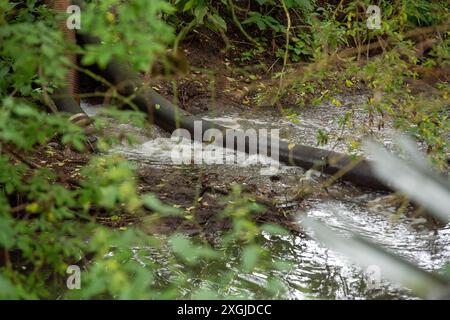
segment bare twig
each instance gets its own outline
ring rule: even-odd
[[[248,34],[242,26],[242,25],[237,17],[235,10],[235,5],[233,2],[233,0],[228,0],[228,3],[230,8],[233,21],[243,35],[253,44],[258,47],[260,47],[260,44]]]
[[[29,167],[35,169],[40,169],[41,167],[37,164],[27,159],[20,154],[15,151],[7,146],[3,144],[2,147],[3,150],[15,159],[25,164]]]
[[[289,51],[290,37],[290,32],[292,24],[292,23],[289,11],[286,5],[284,0],[280,0],[287,19],[286,38],[285,50],[283,62],[283,65],[280,78],[280,90],[283,86],[284,74],[286,66],[288,62]]]

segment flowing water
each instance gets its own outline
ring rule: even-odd
[[[307,175],[310,184],[322,179],[318,172],[306,172],[302,168],[283,166],[278,171],[276,180],[261,168],[267,168],[270,161],[257,165],[250,161],[245,163],[237,164],[210,165],[205,167],[205,171],[221,176],[224,181],[234,180],[254,184],[262,193],[267,192],[280,200],[280,205],[293,208],[299,216],[307,216],[315,219],[344,236],[351,232],[355,232],[379,244],[388,250],[404,258],[429,271],[438,271],[450,262],[450,225],[439,228],[430,226],[424,218],[408,218],[403,215],[394,219],[395,209],[384,200],[383,194],[375,192],[364,192],[348,185],[340,184],[330,188],[328,196],[319,195],[310,197],[297,207],[290,196]],[[315,240],[314,236],[273,236],[265,235],[265,246],[269,248],[274,258],[295,262],[295,268],[287,273],[279,275],[289,289],[285,298],[301,299],[307,298],[350,299],[391,298],[416,298],[410,291],[382,279],[376,288],[367,289],[366,270],[355,265],[342,255],[329,249]],[[230,128],[241,129],[253,128],[280,129],[282,137],[294,142],[315,146],[318,128],[324,130],[332,137],[323,148],[344,152],[348,150],[353,138],[359,135],[370,133],[374,139],[390,147],[390,137],[393,131],[387,127],[381,131],[369,129],[363,124],[367,121],[364,110],[356,108],[363,97],[347,98],[347,104],[339,108],[326,105],[308,109],[294,117],[283,118],[268,111],[234,114],[213,112],[203,115],[204,120],[214,121]],[[173,166],[172,150],[175,145],[168,134],[160,130],[154,130],[150,135],[125,124],[123,128],[140,136],[141,144],[119,147],[114,151],[122,153],[128,158],[142,164],[164,168]],[[254,284],[256,288],[263,287],[266,279],[263,274],[255,273],[249,276],[242,277],[242,282],[236,282],[236,289],[250,282]],[[340,120],[346,112],[351,113],[354,120],[353,127],[342,129]],[[197,145],[193,152],[201,152],[202,147]],[[87,107],[89,113],[95,112],[95,108]]]

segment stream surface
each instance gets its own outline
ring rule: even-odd
[[[260,164],[249,161],[242,164],[204,165],[206,172],[218,175],[225,181],[235,180],[244,183],[253,183],[262,194],[267,193],[279,200],[280,206],[292,207],[299,216],[307,216],[315,219],[344,236],[351,232],[355,232],[379,244],[388,250],[414,263],[424,269],[438,271],[450,262],[450,225],[439,228],[430,226],[424,218],[409,218],[401,214],[394,219],[396,208],[388,203],[381,193],[362,191],[352,186],[341,183],[331,187],[327,195],[312,195],[302,202],[301,206],[296,206],[291,196],[303,180],[313,184],[323,179],[318,172],[306,172],[301,168],[282,165],[276,175],[277,179],[264,171],[270,161]],[[273,236],[265,235],[265,245],[276,259],[295,262],[295,268],[287,273],[279,273],[280,277],[288,288],[285,298],[292,299],[309,299],[314,298],[337,299],[412,299],[416,298],[409,290],[382,279],[377,287],[368,290],[366,271],[352,263],[342,255],[331,250],[321,244],[313,236]],[[225,126],[236,129],[258,128],[273,129],[280,129],[282,138],[298,143],[316,146],[316,136],[318,129],[326,130],[331,140],[321,148],[343,152],[348,152],[349,141],[361,138],[363,134],[371,133],[371,137],[389,147],[392,131],[387,123],[381,131],[369,129],[364,125],[367,120],[365,111],[358,106],[365,97],[347,98],[342,108],[329,105],[308,108],[295,117],[283,118],[269,111],[243,112],[236,114],[211,112],[201,115],[205,120],[214,121]],[[116,147],[115,151],[140,164],[168,169],[173,166],[171,152],[175,144],[168,134],[156,128],[150,133],[127,125],[121,125],[116,129],[135,133],[142,143],[136,145]],[[264,275],[256,272],[242,277],[242,282],[235,282],[236,290],[241,286],[247,288],[250,281],[254,286],[252,292],[255,297],[261,297],[258,293],[258,288],[263,289],[266,279]],[[339,124],[341,117],[350,112],[355,120],[352,127],[343,129]],[[91,114],[97,112],[95,107],[85,106],[85,110]],[[230,268],[236,268],[230,263]]]

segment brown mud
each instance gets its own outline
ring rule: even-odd
[[[170,234],[178,231],[189,235],[202,234],[208,239],[213,240],[216,234],[229,229],[231,225],[229,220],[220,216],[227,203],[227,198],[231,192],[232,187],[236,184],[244,185],[242,194],[264,206],[264,210],[252,216],[256,223],[271,223],[281,225],[295,234],[299,234],[299,230],[292,220],[289,214],[292,208],[285,209],[276,207],[276,203],[271,200],[273,193],[269,190],[259,190],[257,184],[252,182],[250,176],[219,175],[215,173],[204,172],[200,167],[193,166],[179,167],[162,167],[138,164],[137,173],[138,189],[140,193],[154,193],[163,203],[179,208],[184,211],[185,217],[172,216],[168,217],[160,217],[149,211],[137,212],[133,214],[126,214],[119,208],[112,213],[107,213],[92,207],[90,213],[101,224],[115,228],[124,228],[134,226],[140,226],[147,232],[153,234]],[[60,144],[55,140],[47,145],[43,146],[34,154],[26,155],[28,166],[35,168],[44,168],[51,169],[56,175],[56,180],[68,188],[73,189],[78,188],[83,178],[80,172],[82,167],[87,165],[93,154],[88,152],[84,153],[77,152]],[[16,208],[19,212],[22,204],[18,203]],[[18,157],[18,163],[26,157]],[[187,214],[190,218],[186,219]]]

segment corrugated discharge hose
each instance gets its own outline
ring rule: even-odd
[[[78,92],[78,85],[77,72],[75,69],[68,67],[66,73],[65,82],[65,86],[57,88],[53,94],[52,98],[59,111],[71,114],[76,114],[83,113],[78,101],[75,97]],[[45,3],[57,13],[66,13],[67,8],[71,5],[71,0],[46,0]],[[76,35],[75,30],[70,30],[68,29],[64,20],[59,21],[59,28],[63,33],[66,44],[75,43],[76,39]],[[67,52],[66,56],[71,63],[75,65],[77,62],[77,57],[73,54]]]

